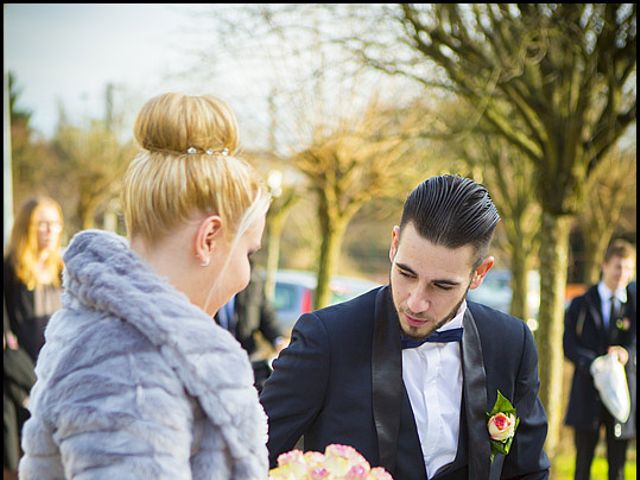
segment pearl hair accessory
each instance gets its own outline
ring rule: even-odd
[[[228,156],[229,152],[229,151],[226,147],[221,150],[217,151],[213,149],[210,148],[205,150],[204,154],[205,153],[208,155],[217,155]],[[197,148],[192,146],[187,149],[186,153],[189,155],[193,155],[198,153],[198,149]]]

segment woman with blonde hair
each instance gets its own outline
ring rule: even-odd
[[[246,353],[227,331],[216,325],[212,317],[229,298],[247,285],[250,271],[249,256],[259,249],[270,197],[252,168],[234,154],[238,147],[237,119],[227,105],[213,97],[168,93],[150,99],[139,112],[133,132],[142,149],[130,165],[124,179],[122,200],[129,241],[109,232],[90,230],[75,235],[65,253],[63,308],[52,318],[46,333],[47,340],[35,369],[38,379],[31,396],[31,419],[25,424],[20,476],[25,479],[83,478],[100,479],[265,479],[268,471],[266,418],[253,385],[253,373]]]
[[[35,196],[27,200],[21,207],[16,216],[4,259],[4,293],[11,332],[15,335],[19,344],[35,362],[44,342],[44,331],[50,317],[61,305],[61,277],[63,266],[61,254],[61,243],[63,224],[63,214],[60,205],[54,199],[44,196]]]

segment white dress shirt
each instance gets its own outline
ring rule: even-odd
[[[428,478],[432,477],[439,468],[453,461],[457,454],[462,393],[462,370],[460,342],[439,343],[427,342],[418,347],[402,350],[402,361],[403,379],[409,398],[416,424]],[[464,300],[455,317],[449,322],[438,330],[439,332],[462,327],[462,319],[467,306]]]
[[[600,296],[602,308],[602,316],[605,327],[608,328],[610,321],[611,299],[612,295],[616,297],[619,303],[619,307],[627,301],[627,297],[626,288],[622,287],[613,292],[602,282],[599,282],[597,289]]]

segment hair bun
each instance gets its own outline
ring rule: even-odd
[[[139,113],[134,126],[134,137],[145,150],[178,154],[225,154],[233,154],[237,149],[239,141],[237,120],[234,113],[225,102],[212,96],[190,96],[178,93],[166,93],[155,97],[146,102]]]

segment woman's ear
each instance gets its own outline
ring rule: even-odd
[[[196,234],[195,241],[195,252],[196,256],[200,261],[202,266],[208,266],[216,244],[222,237],[223,222],[220,216],[216,215],[211,215],[202,220]]]

